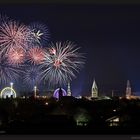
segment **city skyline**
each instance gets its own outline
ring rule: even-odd
[[[111,92],[112,90],[120,92],[125,92],[126,82],[129,79],[131,82],[133,91],[140,91],[139,85],[140,83],[139,73],[140,65],[138,61],[139,59],[140,44],[139,41],[140,22],[139,15],[140,13],[139,6],[133,5],[120,5],[122,6],[116,5],[60,5],[28,5],[1,5],[0,11],[5,14],[9,17],[18,20],[27,24],[37,21],[45,23],[50,31],[50,42],[63,41],[69,40],[75,42],[80,48],[82,53],[84,53],[86,58],[86,62],[83,69],[81,69],[76,79],[73,79],[71,83],[72,91],[78,95],[80,93],[90,93],[91,88],[94,77],[96,81],[99,88],[99,92]]]

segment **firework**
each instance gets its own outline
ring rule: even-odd
[[[32,88],[36,85],[37,86],[40,84],[41,80],[41,70],[38,66],[32,65],[34,66],[27,66],[26,70],[24,72],[23,82],[28,85],[28,86]]]
[[[49,31],[46,25],[43,24],[38,22],[34,22],[36,23],[31,23],[29,26],[29,28],[31,31],[32,36],[33,34],[34,40],[31,41],[34,41],[33,44],[37,44],[36,43],[41,45],[46,44],[46,43],[49,39],[50,38],[49,35],[50,37]]]
[[[59,85],[65,84],[69,81],[73,79],[72,78],[76,77],[75,72],[79,72],[79,70],[84,63],[84,59],[83,55],[77,52],[80,49],[78,48],[74,48],[77,46],[71,42],[67,42],[69,41],[63,43],[59,42],[58,42],[55,44],[52,43],[47,51],[45,51],[44,59],[41,65],[41,67],[43,70],[42,74],[42,78],[43,78],[47,81],[48,81],[50,85],[54,84]]]
[[[0,38],[1,54],[4,51],[8,51],[10,48],[17,47],[25,49],[28,47],[28,40],[29,42],[32,38],[30,36],[30,31],[25,25],[21,24],[18,22],[10,20],[6,21],[5,21],[1,24],[0,25]]]
[[[19,75],[21,71],[21,70],[17,68],[12,66],[8,63],[7,62],[5,57],[3,56],[1,56],[0,59],[0,84],[3,84],[4,85],[12,81],[17,81],[19,77]]]
[[[40,64],[42,61],[44,57],[44,52],[42,48],[36,47],[32,47],[32,49],[31,47],[27,53],[27,58],[31,63],[32,64]]]
[[[8,63],[15,66],[18,66],[24,62],[25,55],[25,51],[21,48],[17,47],[13,47],[9,49],[6,55]]]

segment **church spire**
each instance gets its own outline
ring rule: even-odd
[[[129,96],[131,96],[131,90],[130,81],[128,79],[127,81],[126,94],[127,98]]]
[[[96,84],[95,79],[94,80],[92,86],[92,92],[91,90],[92,94],[91,92],[91,97],[96,98],[98,97],[98,88]]]

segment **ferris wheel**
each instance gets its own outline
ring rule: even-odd
[[[13,86],[9,87],[6,87],[1,91],[0,96],[2,98],[8,98],[6,97],[10,98],[11,97],[16,98],[16,93],[14,89],[13,90]],[[13,85],[12,83],[11,85]]]

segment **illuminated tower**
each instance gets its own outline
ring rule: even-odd
[[[11,95],[12,95],[13,83],[11,81],[10,85],[11,89]]]
[[[131,96],[131,90],[130,81],[128,79],[127,81],[126,94],[127,97]]]
[[[36,98],[38,89],[37,90],[37,86],[34,86],[34,98]]]
[[[91,90],[92,94],[91,97],[93,98],[97,98],[98,96],[98,88],[94,79],[92,86],[92,92]]]
[[[70,82],[69,84],[68,82],[67,89],[67,96],[71,96],[71,95]]]
[[[34,96],[36,99],[37,88],[38,87],[34,86]]]

